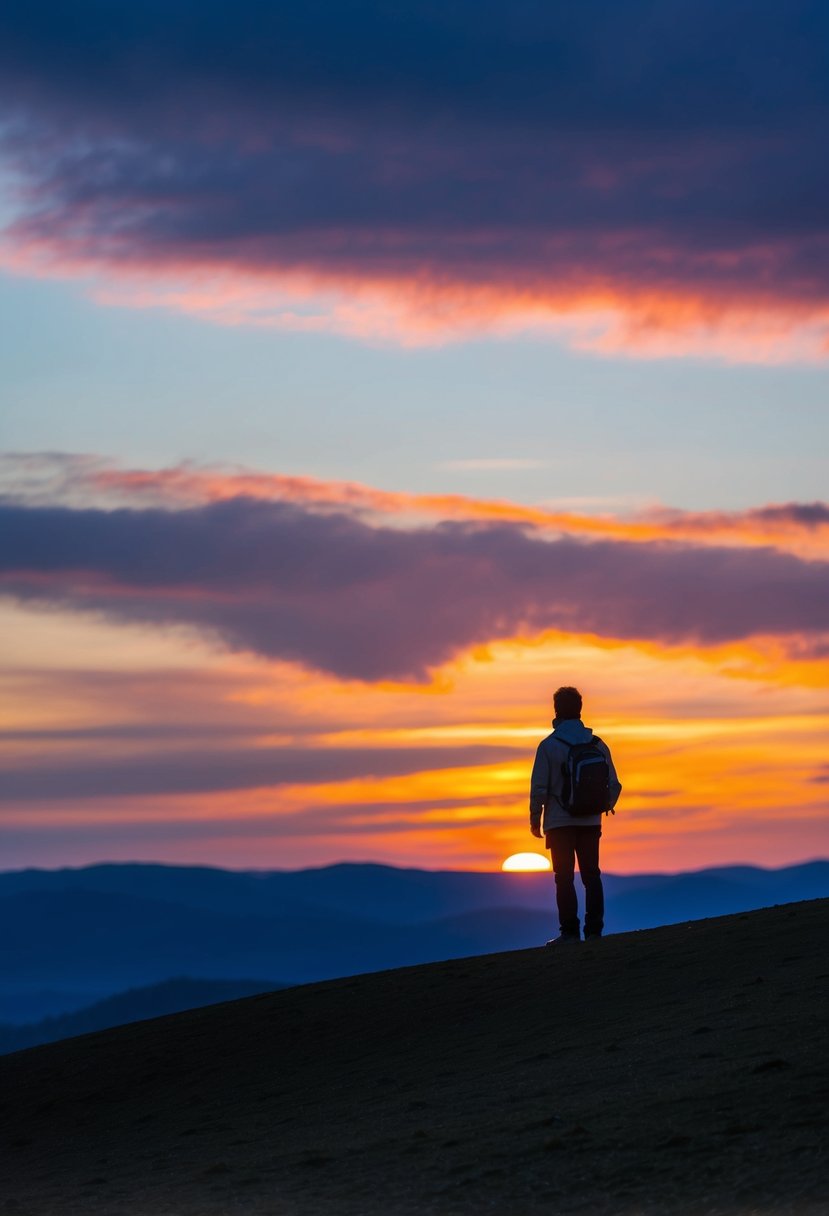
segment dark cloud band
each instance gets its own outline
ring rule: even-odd
[[[238,498],[187,510],[87,510],[0,506],[0,590],[15,597],[103,613],[115,620],[186,624],[209,632],[231,647],[312,666],[346,679],[425,678],[429,670],[474,644],[556,630],[614,638],[711,645],[762,635],[797,636],[800,647],[818,646],[829,625],[829,563],[805,560],[773,549],[546,537],[513,524],[446,523],[410,530],[371,525],[342,513],[317,514],[294,504]]]
[[[7,117],[5,155],[24,183],[20,214],[9,235],[12,243],[123,266],[210,264],[260,272],[302,271],[336,279],[512,287],[538,298],[609,293],[691,295],[716,307],[736,302],[755,308],[794,307],[819,315],[829,302],[829,160],[824,156],[829,123],[829,9],[813,0],[718,4],[711,0],[600,0],[584,5],[468,0],[451,5],[317,0],[303,5],[151,3],[105,7],[95,3],[25,5],[13,0],[0,20],[0,106]]]
[[[514,751],[503,747],[474,746],[470,747],[372,748],[309,747],[213,749],[160,754],[157,750],[133,758],[107,759],[96,758],[89,762],[41,762],[35,767],[12,767],[0,773],[0,788],[5,799],[16,802],[88,799],[130,796],[172,795],[263,788],[299,784],[327,784],[351,780],[398,776],[418,772],[498,763],[514,755]]]

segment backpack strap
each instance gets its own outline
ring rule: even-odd
[[[569,753],[575,745],[563,738],[553,733],[552,738],[557,742],[565,746],[568,753],[568,760],[562,761],[560,765],[562,784],[561,795],[555,799],[565,811],[572,796],[572,790],[569,772]]]

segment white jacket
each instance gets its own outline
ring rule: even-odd
[[[573,817],[562,807],[561,798],[563,780],[562,765],[567,760],[569,749],[561,740],[574,744],[590,742],[593,738],[593,731],[584,725],[580,719],[567,719],[558,723],[554,722],[554,731],[539,744],[532,772],[530,794],[530,825],[541,824],[543,814],[543,830],[547,832],[553,828],[565,826],[600,826],[603,815]],[[605,755],[608,763],[610,778],[610,807],[615,806],[622,789],[615,770],[609,749],[603,741],[599,739],[598,746]]]

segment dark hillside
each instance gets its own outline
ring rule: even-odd
[[[66,1041],[0,1058],[0,1213],[34,1216],[228,1216],[356,1216],[555,1213],[626,1216],[825,1216],[828,1087],[826,1050],[829,901],[824,900],[628,934],[556,951],[537,949],[433,964],[295,988]]]
[[[204,980],[182,977],[150,986],[131,989],[65,1015],[46,1019],[34,1024],[18,1026],[0,1024],[0,1053],[6,1053],[112,1027],[245,997],[282,988],[282,984],[273,981],[255,980]]]

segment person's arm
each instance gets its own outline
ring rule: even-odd
[[[533,835],[539,838],[542,836],[542,817],[549,794],[550,779],[549,760],[546,750],[541,743],[537,750],[531,778],[529,810],[530,818],[530,829]]]

